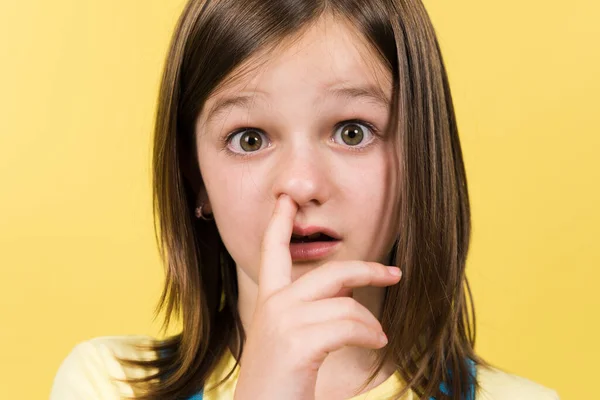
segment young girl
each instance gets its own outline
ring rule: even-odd
[[[51,399],[234,399],[238,400],[371,399],[558,399],[554,391],[491,367],[474,353],[474,317],[464,268],[470,237],[470,213],[466,178],[448,80],[434,31],[421,0],[190,0],[180,18],[167,58],[159,98],[154,147],[154,194],[162,256],[168,271],[160,306],[166,311],[166,327],[173,317],[181,317],[182,332],[163,341],[140,336],[95,338],[77,346],[59,368]]]

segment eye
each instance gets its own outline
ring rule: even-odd
[[[338,143],[353,147],[361,147],[365,146],[373,140],[373,133],[374,127],[370,124],[364,121],[353,120],[351,121],[346,121],[342,122],[337,125],[333,140]]]
[[[235,153],[246,153],[255,152],[269,145],[265,135],[257,130],[253,129],[247,129],[242,131],[235,133],[228,137],[228,147]]]

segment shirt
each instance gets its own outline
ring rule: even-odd
[[[131,386],[118,380],[135,377],[141,377],[149,372],[142,369],[123,366],[115,357],[150,360],[156,356],[152,352],[142,353],[132,345],[138,343],[150,343],[153,339],[148,336],[106,336],[91,339],[76,345],[62,362],[55,377],[49,400],[75,400],[88,399],[119,400],[126,396],[135,396]],[[476,400],[559,400],[558,394],[554,391],[527,379],[492,368],[477,366],[477,379],[481,387],[476,394]],[[227,351],[206,382],[203,400],[232,400],[240,369],[239,364],[230,378],[223,384],[211,390],[214,385],[226,376],[236,362],[232,352]],[[405,383],[397,371],[381,384],[348,400],[369,400],[392,399],[392,395],[405,387]],[[408,391],[400,400],[420,400],[414,392]]]

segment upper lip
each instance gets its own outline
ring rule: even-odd
[[[309,226],[303,227],[296,225],[294,225],[292,234],[303,236],[308,236],[315,233],[321,233],[326,235],[332,238],[337,240],[341,239],[340,235],[332,229],[324,227],[316,226]]]

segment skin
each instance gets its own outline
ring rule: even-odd
[[[256,65],[239,79],[229,81],[210,96],[197,120],[197,151],[204,187],[199,194],[198,203],[208,203],[205,212],[212,212],[222,240],[235,261],[238,278],[240,316],[248,337],[238,384],[255,395],[260,388],[258,376],[253,376],[250,370],[282,371],[279,380],[285,388],[297,383],[296,392],[260,393],[261,398],[305,398],[312,389],[316,399],[348,398],[369,375],[374,350],[381,345],[360,335],[328,348],[298,349],[297,357],[283,354],[290,343],[277,321],[286,313],[293,316],[296,331],[302,331],[302,325],[342,318],[370,327],[371,340],[381,329],[379,319],[385,286],[395,284],[381,263],[386,265],[395,235],[394,215],[397,205],[393,199],[398,182],[391,139],[384,134],[390,116],[388,104],[392,89],[391,76],[368,46],[345,22],[325,16],[299,35],[271,51],[267,59],[258,55],[245,65]],[[342,237],[336,251],[328,257],[310,262],[291,262],[288,244],[293,224],[304,226],[316,225],[332,228]],[[351,122],[336,128],[339,122],[358,118],[372,124],[378,133],[362,125],[363,141],[356,146],[347,144],[341,133]],[[253,128],[262,142],[256,151],[245,151],[240,142],[243,132],[225,144],[222,139],[239,128]],[[370,87],[381,91],[382,101],[367,97],[344,97],[331,94],[332,89]],[[242,93],[252,97],[245,106],[235,104],[211,118],[210,110],[222,100]],[[333,304],[331,284],[339,289],[354,287],[352,298]],[[379,384],[392,373],[392,366],[386,366],[368,389]],[[305,374],[298,384],[299,359],[307,353],[314,357],[304,360]],[[268,306],[280,294],[279,303],[288,305],[287,311]],[[284,200],[285,212],[274,213],[280,195]],[[311,290],[320,291],[321,304],[307,293]],[[325,325],[317,336],[340,329]],[[267,346],[281,349],[261,356]],[[265,331],[280,332],[267,340]],[[348,307],[348,300],[358,305]],[[285,385],[287,377],[296,375]]]

